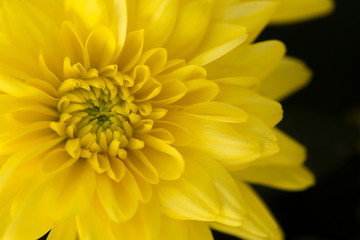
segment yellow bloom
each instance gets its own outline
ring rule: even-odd
[[[245,0],[0,0],[0,167],[0,235],[3,240],[30,240],[39,238],[51,229],[49,240],[174,239],[183,240],[212,239],[210,227],[248,239],[282,239],[282,234],[273,217],[247,183],[255,183],[288,190],[301,190],[313,184],[313,175],[302,166],[306,152],[302,146],[274,127],[282,119],[282,110],[278,100],[305,84],[311,74],[301,61],[285,56],[285,47],[279,40],[251,44],[268,22],[281,23],[307,19],[321,15],[331,10],[332,5],[330,0],[271,0],[265,1]]]

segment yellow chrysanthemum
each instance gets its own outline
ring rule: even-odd
[[[302,86],[310,76],[309,70],[298,60],[284,56],[285,47],[280,41],[269,41],[251,44],[268,22],[283,23],[307,19],[327,13],[333,7],[330,0],[152,0],[0,0],[0,235],[3,240],[31,240],[39,238],[51,229],[48,240],[107,240],[116,239],[179,240],[212,239],[210,227],[247,239],[282,239],[282,234],[274,219],[247,183],[255,183],[288,190],[304,189],[314,183],[311,173],[302,166],[305,156],[303,147],[274,127],[282,117],[282,109],[277,100]]]

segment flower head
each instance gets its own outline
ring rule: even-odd
[[[301,20],[326,13],[332,6],[330,1],[292,1],[152,0],[0,0],[0,24],[0,157],[0,235],[4,240],[37,239],[50,230],[49,239],[171,239],[175,236],[182,240],[212,239],[210,227],[248,239],[282,239],[282,234],[274,219],[247,183],[255,183],[291,190],[303,189],[313,184],[313,176],[302,165],[305,158],[304,148],[279,130],[273,128],[282,118],[281,105],[275,101],[302,86],[309,78],[310,72],[301,61],[285,56],[285,46],[276,40],[251,44],[264,26],[272,19],[276,23]]]

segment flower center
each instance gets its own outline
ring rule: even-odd
[[[111,162],[109,159],[126,159],[128,149],[143,149],[144,143],[136,137],[138,133],[145,129],[151,130],[152,124],[152,120],[148,119],[144,119],[138,106],[134,102],[134,97],[130,94],[129,87],[133,86],[133,82],[131,78],[118,72],[116,66],[109,66],[100,71],[93,69],[86,71],[81,64],[69,65],[68,70],[64,70],[64,74],[67,79],[63,81],[57,92],[61,96],[58,103],[59,121],[51,123],[51,128],[66,140],[65,149],[72,158],[77,159],[81,158],[93,161],[95,157],[98,162],[99,157]],[[106,167],[100,171],[100,172],[106,170]]]

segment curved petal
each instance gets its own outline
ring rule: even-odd
[[[238,237],[243,239],[256,240],[282,240],[283,238],[281,230],[277,224],[274,218],[267,208],[261,200],[257,195],[250,187],[245,184],[238,182],[238,186],[240,191],[244,197],[245,201],[245,206],[248,211],[247,217],[242,225],[238,227],[232,227],[217,223],[211,224],[211,227],[217,230],[234,235]]]
[[[137,0],[137,9],[136,28],[144,29],[145,49],[149,48],[158,47],[162,46],[168,38],[172,31],[175,25],[177,17],[179,5],[179,0],[154,0],[150,1],[146,0]]]
[[[197,47],[200,43],[204,36],[206,32],[212,11],[212,8],[214,0],[195,0],[193,1],[185,1],[180,7],[176,24],[172,33],[167,41],[164,46],[168,51],[168,55],[172,58],[184,58],[190,55]]]
[[[215,7],[213,17],[214,21],[222,21],[231,23],[235,24],[239,24],[246,27],[249,36],[246,42],[252,42],[258,35],[265,26],[270,20],[278,6],[278,2],[274,1],[265,0],[261,1],[234,1],[230,4],[226,4],[226,1],[217,1],[218,6]]]
[[[280,63],[280,65],[271,73],[261,81],[261,84],[259,89],[259,93],[269,98],[277,100],[281,100],[300,89],[307,85],[312,75],[311,71],[304,62],[298,59],[291,57],[285,57]]]
[[[251,183],[258,184],[283,190],[296,191],[303,190],[314,185],[315,181],[314,175],[304,166],[284,166],[268,165],[266,166],[252,166],[243,170],[232,173],[236,178]]]
[[[186,160],[186,166],[185,171],[181,178],[175,181],[168,181],[160,182],[156,189],[157,195],[163,210],[166,214],[176,219],[208,221],[215,221],[234,226],[241,225],[244,211],[241,205],[242,200],[235,183],[229,174],[224,170],[222,166],[204,155],[193,150],[183,149],[182,152]]]
[[[239,25],[224,23],[213,23],[208,27],[208,31],[205,35],[200,47],[194,52],[190,58],[189,63],[195,65],[204,66],[220,58],[230,52],[244,42],[247,38],[247,32],[245,27]]]
[[[254,115],[263,121],[269,126],[272,127],[279,123],[282,118],[283,112],[281,105],[277,102],[273,100],[266,98],[259,94],[253,91],[244,88],[240,88],[236,86],[232,85],[223,84],[219,84],[220,88],[220,93],[216,96],[215,100],[225,102],[236,106],[246,111],[246,112]]]
[[[335,2],[332,0],[315,0],[317,1],[311,0],[281,0],[280,6],[274,14],[272,18],[271,23],[276,24],[284,24],[293,23],[301,21],[308,20],[329,14],[334,8]]]
[[[136,214],[133,218],[126,222],[120,223],[116,223],[112,222],[111,227],[112,232],[116,239],[136,239],[157,240],[159,239],[159,235],[161,224],[161,213],[157,201],[153,198],[149,203],[140,205],[138,210]]]
[[[61,220],[71,217],[74,217],[88,207],[95,191],[95,173],[89,164],[85,161],[79,160],[69,168],[67,168],[53,175],[51,179],[47,181],[44,191],[46,206],[49,213],[54,219]]]
[[[139,199],[138,191],[136,183],[133,177],[129,171],[127,171],[124,177],[118,184],[104,175],[97,175],[97,184],[96,191],[101,203],[106,211],[113,221],[120,222],[126,221],[132,217],[135,213],[138,207]]]
[[[216,78],[220,78],[244,76],[248,76],[262,78],[268,74],[279,64],[285,53],[285,48],[284,44],[279,41],[273,40],[268,41],[260,42],[259,43],[243,46],[238,47],[232,51],[211,63],[205,66],[208,73],[208,77],[211,79]]]

